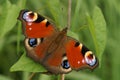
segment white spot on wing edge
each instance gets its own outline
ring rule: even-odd
[[[45,23],[49,20],[45,19],[41,22]]]
[[[80,42],[79,48],[82,49],[83,44],[81,43]]]

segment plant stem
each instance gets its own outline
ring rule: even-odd
[[[71,0],[68,0],[68,17],[67,26],[69,30],[70,28],[71,16]]]
[[[65,78],[65,74],[60,74],[60,80],[64,80]]]
[[[31,73],[28,80],[32,80],[32,79],[36,73]]]

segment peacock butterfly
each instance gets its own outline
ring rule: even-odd
[[[74,38],[67,36],[67,28],[65,28],[61,31],[60,31],[51,23],[45,18],[39,14],[35,12],[27,10],[21,10],[20,14],[18,18],[18,19],[22,21],[22,25],[23,33],[25,36],[25,41],[24,39],[25,46],[27,53],[27,55],[35,61],[40,63],[41,64],[50,72],[56,74],[61,74],[70,72],[72,70],[79,70],[85,68],[93,69],[98,65],[98,61],[96,57],[93,53],[92,51],[91,51],[81,43],[74,39]]]

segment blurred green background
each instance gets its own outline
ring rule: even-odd
[[[68,32],[68,35],[75,36],[73,37],[77,38],[95,52],[96,51],[97,52],[96,48],[91,44],[95,44],[94,39],[93,40],[91,39],[95,37],[89,34],[93,30],[89,30],[92,28],[88,28],[88,24],[90,27],[91,20],[92,18],[93,22],[97,19],[102,18],[98,16],[94,17],[96,16],[93,14],[98,14],[98,13],[101,9],[101,13],[104,17],[107,26],[106,27],[106,32],[108,33],[100,32],[101,36],[99,38],[105,42],[101,42],[102,50],[100,54],[96,54],[100,60],[100,66],[98,67],[93,71],[86,70],[78,71],[79,72],[74,71],[66,75],[66,76],[65,80],[116,80],[120,80],[120,61],[119,63],[120,57],[120,48],[120,19],[120,0],[73,0],[72,3],[72,15],[70,34]],[[23,71],[14,72],[10,72],[10,69],[13,64],[19,60],[21,56],[24,52],[24,45],[23,43],[24,37],[22,34],[21,25],[20,21],[17,20],[17,18],[21,9],[27,9],[35,11],[51,19],[59,28],[63,28],[66,26],[67,22],[67,0],[0,0],[0,80],[28,80],[29,74],[30,73],[23,70]],[[56,80],[60,76],[52,75],[48,75],[36,74],[34,78],[36,80]],[[98,11],[93,9],[97,6],[99,9]],[[90,14],[91,18],[90,18],[86,15]],[[96,23],[105,22],[102,20],[103,21],[99,20],[101,21]],[[105,25],[101,25],[104,26],[105,29]],[[105,39],[105,35],[107,35],[106,37]],[[99,40],[98,43],[100,43]],[[106,40],[106,45],[105,43]]]

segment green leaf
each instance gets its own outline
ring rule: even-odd
[[[63,3],[61,3],[62,1],[59,0],[54,0],[54,2],[50,1],[47,2],[47,4],[49,8],[49,11],[50,11],[51,15],[52,15],[56,24],[56,26],[62,26],[63,27],[66,26],[66,24],[67,22],[66,21],[67,21],[66,14],[63,13],[68,13],[66,12],[67,10],[66,10],[66,7],[63,5]],[[54,5],[54,6],[51,5]],[[63,19],[65,19],[63,20]],[[55,7],[54,6],[55,6]]]
[[[46,75],[42,74],[39,76],[39,80],[51,80],[51,76],[50,75]]]
[[[0,17],[0,26],[1,24],[0,31],[0,37],[2,37],[9,31],[13,28],[16,23],[19,11],[19,7],[18,7],[15,5],[10,3],[9,0],[7,0],[1,5],[3,5],[1,9],[2,9],[2,11]]]
[[[24,8],[26,5],[26,0],[17,0],[17,2],[16,7],[17,5],[20,9],[20,10]]]
[[[79,38],[78,34],[77,34],[74,32],[69,30],[67,34],[67,35],[76,39],[79,40]]]
[[[83,72],[74,72],[74,71],[66,75],[66,78],[72,80],[101,80],[101,79],[94,75],[85,73]]]
[[[35,62],[31,59],[26,56],[25,53],[21,56],[21,57],[10,69],[10,71],[21,71],[34,72],[44,72],[47,70],[45,68],[38,63]]]
[[[74,14],[74,15],[70,17],[72,17],[71,22],[71,29],[77,29],[74,27],[78,27],[79,22],[80,24],[80,19],[83,17],[80,17],[81,13],[79,13],[81,7],[82,1],[83,0],[76,0],[75,8],[74,12],[72,9],[73,12],[70,12]]]
[[[6,76],[2,75],[0,75],[0,80],[14,80]]]
[[[87,20],[89,25],[89,29],[92,36],[96,51],[96,55],[98,56],[100,63],[101,61],[102,55],[105,48],[106,42],[106,23],[102,13],[100,9],[101,8],[95,7],[93,14],[93,18],[91,20],[91,18],[88,14],[87,16]]]

